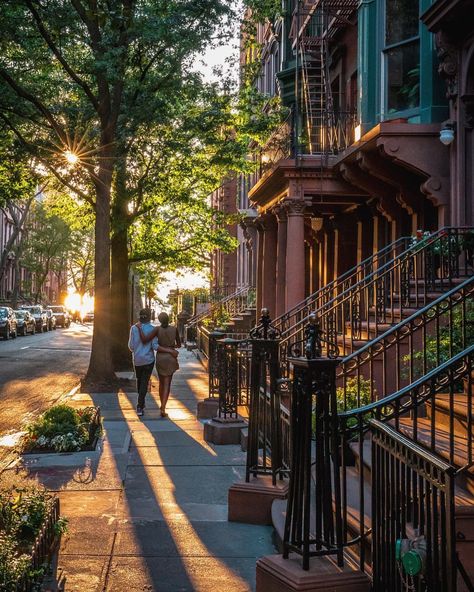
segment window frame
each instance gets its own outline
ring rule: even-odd
[[[380,27],[381,67],[381,101],[380,105],[381,109],[381,119],[382,121],[399,117],[410,118],[419,115],[421,107],[421,83],[419,93],[418,106],[395,111],[389,113],[388,99],[389,95],[388,88],[388,53],[392,50],[418,42],[418,46],[420,75],[421,80],[421,31],[422,23],[420,19],[418,22],[418,34],[394,43],[386,44],[387,6],[388,0],[381,0],[382,8],[381,13],[383,26]],[[421,0],[417,0],[419,15],[421,8]]]

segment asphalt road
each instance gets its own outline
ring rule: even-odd
[[[8,450],[1,444],[8,444],[8,435],[18,431],[27,420],[44,411],[60,397],[76,386],[88,367],[92,334],[92,325],[81,325],[73,323],[67,330],[61,328],[45,333],[39,333],[6,341],[0,340],[0,460]]]

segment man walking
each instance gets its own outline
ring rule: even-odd
[[[133,325],[130,330],[128,346],[132,353],[138,392],[137,415],[143,417],[145,405],[145,399],[148,389],[149,381],[154,367],[155,357],[154,352],[158,350],[168,352],[170,348],[161,348],[156,337],[151,341],[145,344],[141,342],[139,331],[137,327]],[[145,334],[149,334],[155,328],[151,323],[151,313],[150,309],[142,309],[139,314],[142,329]]]

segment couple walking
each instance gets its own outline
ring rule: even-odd
[[[151,325],[151,309],[142,309],[139,314],[140,321],[131,327],[128,345],[133,357],[138,392],[137,415],[143,417],[145,406],[145,399],[154,365],[156,351],[156,367],[159,379],[159,394],[161,406],[161,417],[167,417],[166,406],[170,392],[172,377],[175,371],[179,369],[177,348],[181,347],[179,335],[176,327],[169,324],[169,315],[163,311],[158,317],[160,326]]]

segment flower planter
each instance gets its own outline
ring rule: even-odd
[[[81,446],[80,450],[59,451],[51,447],[39,446],[28,446],[28,448],[23,450],[22,454],[25,455],[52,454],[52,453],[69,454],[80,451],[93,451],[96,447],[101,433],[102,419],[100,407],[91,407],[80,410],[82,412],[86,412],[93,410],[91,418],[87,425],[88,438],[86,442]],[[28,440],[26,436],[22,446],[24,446]]]
[[[33,544],[31,551],[31,561],[26,573],[18,580],[12,589],[16,592],[32,592],[38,589],[37,587],[43,578],[45,565],[49,565],[53,554],[59,543],[60,536],[57,532],[56,526],[60,518],[60,509],[59,498],[54,498],[51,503],[51,506],[42,527]]]

